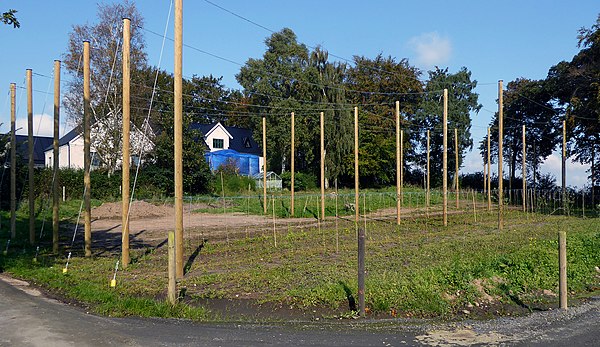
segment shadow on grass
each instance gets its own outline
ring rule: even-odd
[[[203,240],[203,242],[199,245],[198,246],[190,256],[187,261],[184,267],[184,274],[187,274],[191,268],[195,260],[199,254],[204,245],[207,241],[208,240]]]
[[[357,311],[356,301],[353,295],[351,290],[346,283],[342,281],[338,281],[338,282],[342,287],[345,293],[346,297],[348,301],[349,309],[351,311]]]

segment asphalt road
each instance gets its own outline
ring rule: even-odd
[[[566,312],[549,311],[518,318],[505,318],[484,322],[465,322],[436,325],[428,323],[412,326],[398,322],[377,323],[361,321],[344,321],[339,324],[327,322],[313,322],[279,325],[257,324],[202,324],[181,320],[101,317],[87,313],[80,308],[67,305],[48,298],[25,282],[15,280],[0,274],[0,346],[385,346],[410,346],[423,345],[446,346],[490,345],[600,346],[600,332],[597,328],[600,317],[600,300],[595,300]]]

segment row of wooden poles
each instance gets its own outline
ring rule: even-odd
[[[183,44],[182,29],[182,0],[175,0],[174,73],[174,144],[175,228],[168,233],[169,272],[168,297],[170,302],[176,303],[176,280],[183,277],[183,184],[182,145],[182,51]],[[130,180],[129,173],[130,143],[129,139],[130,125],[130,20],[126,17],[123,21],[122,63],[123,75],[122,94],[123,110],[122,211],[122,251],[121,264],[125,269],[130,262],[129,247],[129,226]],[[84,147],[84,247],[86,257],[91,257],[92,253],[90,186],[90,45],[89,41],[83,41],[83,92],[84,110],[83,125]],[[58,142],[60,106],[60,61],[56,60],[54,67],[54,126],[53,161],[53,252],[57,253],[59,249],[58,238],[59,225],[58,221],[59,191],[57,176],[59,164]],[[35,233],[33,157],[33,144],[32,71],[27,69],[27,99],[29,150],[29,227],[30,244],[35,244]],[[16,237],[15,221],[16,195],[15,183],[16,179],[15,126],[15,93],[16,85],[12,82],[11,89],[11,239]],[[400,129],[401,121],[398,100],[395,105],[396,131],[396,165],[397,223],[400,224],[401,201],[403,181],[403,133]],[[447,227],[448,183],[447,151],[448,147],[448,91],[444,88],[443,95],[443,225]],[[358,229],[359,211],[359,138],[358,107],[354,107],[354,138],[355,220]],[[325,182],[324,113],[320,113],[320,158],[321,218],[325,217]],[[498,109],[499,115],[498,177],[502,178],[502,154],[503,116],[502,81],[498,82],[499,103]],[[266,119],[262,117],[263,175],[263,204],[265,215],[267,210]],[[291,212],[293,217],[294,209],[295,136],[294,127],[294,113],[291,114]],[[484,169],[488,199],[488,208],[491,209],[490,128],[488,128],[487,170]],[[503,181],[499,178],[498,197],[498,229],[502,231],[503,225],[502,211],[503,207]],[[458,193],[458,136],[456,128],[454,132],[456,152],[455,188]],[[427,131],[427,205],[429,205],[429,131]],[[563,140],[563,200],[565,195],[565,144]],[[525,146],[523,146],[523,168],[525,168]],[[522,199],[524,210],[526,197]],[[525,133],[523,133],[523,144],[525,144]],[[523,179],[524,193],[526,179]]]

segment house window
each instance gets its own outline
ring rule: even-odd
[[[213,139],[213,148],[217,148],[222,149],[224,148],[224,140],[222,139],[215,139],[217,138]]]
[[[244,147],[247,148],[252,148],[252,146],[250,142],[250,139],[247,137],[245,137],[244,140]]]

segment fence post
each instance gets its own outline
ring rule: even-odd
[[[358,235],[358,295],[359,313],[361,317],[365,317],[366,310],[365,309],[365,228],[359,228]]]
[[[567,308],[567,267],[566,244],[566,232],[562,229],[559,233],[559,288],[560,304],[560,308],[566,310]]]

